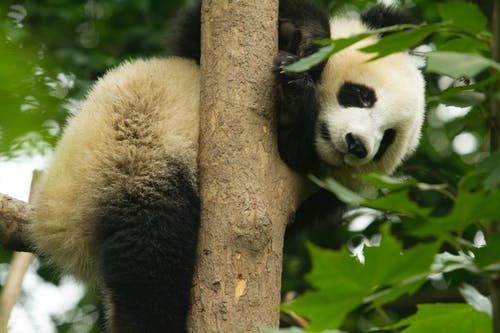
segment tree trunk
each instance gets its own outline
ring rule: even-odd
[[[278,0],[225,1],[221,0],[204,0],[202,11],[201,105],[199,166],[202,203],[202,219],[198,251],[198,265],[194,283],[190,328],[191,332],[258,332],[261,327],[278,327],[279,313],[283,236],[286,224],[297,201],[298,178],[280,161],[277,151],[274,101],[275,89],[271,71],[273,58],[277,51],[277,24]]]

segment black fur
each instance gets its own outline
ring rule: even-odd
[[[372,7],[365,11],[361,15],[361,19],[363,23],[367,25],[371,29],[377,29],[391,26],[395,25],[406,24],[414,24],[415,22],[413,18],[409,13],[398,8],[394,6],[387,6],[381,3]],[[381,35],[384,36],[389,33],[385,33]]]
[[[320,47],[314,40],[330,38],[330,28],[328,12],[319,8],[312,0],[280,0],[279,21],[279,47],[280,51],[274,62],[274,70],[279,92],[277,101],[278,121],[278,149],[282,160],[291,168],[302,173],[316,173],[320,164],[320,160],[315,148],[315,137],[317,118],[319,113],[320,103],[317,85],[326,62],[320,63],[307,71],[298,73],[284,71],[282,67],[297,61],[301,58],[316,52]],[[296,212],[294,222],[287,228],[286,239],[307,227],[324,223],[331,218],[338,219],[340,212],[345,209],[345,205],[330,192],[324,190],[320,190],[302,202]],[[322,128],[322,135],[329,137],[328,129]]]
[[[279,12],[279,40],[280,52],[275,61],[275,71],[279,89],[278,104],[278,146],[281,158],[286,162],[288,166],[300,172],[312,172],[320,163],[314,145],[316,125],[320,104],[316,83],[319,79],[325,63],[317,65],[306,72],[296,73],[283,71],[282,67],[297,61],[301,58],[317,51],[320,46],[314,42],[315,40],[329,38],[330,34],[329,16],[327,12],[319,8],[312,0],[281,0]]]
[[[282,71],[280,67],[298,60],[298,56],[282,51],[275,60],[277,71],[277,79],[279,88],[279,92],[277,104],[278,114],[278,150],[283,161],[292,169],[302,172],[312,172],[319,163],[319,158],[314,147],[315,135],[315,126],[319,110],[319,97],[316,84],[311,76],[308,72],[302,72],[298,73]]]
[[[375,92],[373,89],[364,85],[349,82],[345,82],[339,90],[337,94],[337,99],[340,105],[347,107],[370,108],[374,105],[377,99]]]
[[[377,161],[381,159],[390,145],[394,142],[397,134],[396,130],[392,129],[386,129],[384,133],[383,137],[378,150],[374,157],[374,160]]]
[[[177,161],[169,161],[164,164],[169,173],[159,179],[144,183],[144,180],[138,180],[139,185],[123,184],[110,184],[111,187],[120,189],[121,197],[114,197],[107,202],[103,202],[101,209],[104,213],[97,224],[100,248],[99,254],[104,286],[113,305],[113,322],[109,324],[113,332],[136,332],[149,333],[164,332],[181,333],[186,331],[186,320],[190,304],[190,292],[195,264],[197,240],[200,217],[200,202],[197,188],[189,181],[194,175],[189,175],[189,168]]]
[[[319,7],[312,0],[281,0],[279,4],[279,50],[294,54],[300,58],[315,53],[321,46],[314,42],[317,40],[330,38],[330,31],[329,16],[327,12]],[[308,70],[314,81],[318,81],[325,63],[325,61]]]
[[[169,50],[171,53],[177,56],[195,59],[198,64],[200,63],[201,49],[200,45],[201,41],[201,1],[197,1],[194,5],[181,9],[178,13],[167,42]]]
[[[325,222],[330,220],[337,221],[341,219],[341,215],[347,208],[346,204],[340,200],[331,192],[324,189],[321,189],[309,197],[303,202],[301,204],[295,215],[295,220],[286,230],[287,235],[291,235],[305,229],[323,225]]]

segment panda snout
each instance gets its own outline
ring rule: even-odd
[[[366,157],[368,153],[364,143],[359,137],[351,133],[347,133],[345,136],[345,141],[347,145],[347,152],[352,155],[360,159],[362,159]]]

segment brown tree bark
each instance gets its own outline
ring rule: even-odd
[[[30,246],[27,241],[25,231],[31,222],[28,220],[29,212],[31,208],[28,203],[16,199],[0,193],[0,245],[10,250],[19,251],[30,252]]]
[[[0,244],[4,245],[4,243],[12,245],[18,249],[29,250],[30,247],[25,239],[26,235],[25,231],[30,222],[27,215],[31,209],[28,204],[0,194]],[[8,333],[8,322],[13,309],[21,292],[23,279],[27,271],[33,260],[33,254],[26,252],[14,252],[10,265],[9,270],[0,293],[0,333]],[[31,201],[36,187],[42,175],[42,172],[34,169],[31,183],[30,196],[29,200]]]
[[[296,207],[298,180],[280,160],[277,152],[274,99],[275,92],[271,69],[273,57],[277,52],[277,24],[278,0],[233,1],[229,0],[204,0],[202,11],[201,105],[199,166],[202,203],[202,222],[199,241],[199,260],[193,288],[193,303],[190,321],[190,332],[259,332],[261,327],[277,327],[279,316],[282,252],[284,230],[291,212]]]

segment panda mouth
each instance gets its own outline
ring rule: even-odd
[[[334,166],[339,166],[343,165],[347,167],[357,167],[361,166],[370,162],[371,161],[366,159],[362,159],[350,153],[346,149],[342,149],[342,147],[338,147],[331,141],[329,141],[331,151],[329,155],[331,160],[330,164]]]
[[[394,142],[396,138],[396,130],[392,128],[385,130],[376,153],[374,154],[368,151],[364,142],[351,133],[347,133],[341,140],[336,140],[336,138],[332,136],[328,126],[324,122],[319,125],[319,137],[317,142],[323,142],[319,147],[322,158],[327,164],[338,167],[344,165],[347,167],[359,167],[367,164],[371,162],[377,162],[381,160],[389,148]]]
[[[351,147],[349,141],[347,137],[346,143],[346,147],[343,147],[343,145],[337,146],[332,140],[328,140],[333,151],[341,155],[341,158],[346,165],[353,166],[359,166],[364,165],[370,162],[377,162],[381,160],[384,156],[388,149],[395,141],[397,133],[395,129],[390,128],[390,129],[385,130],[383,136],[376,153],[372,158],[366,158],[366,151],[363,151],[363,156],[355,150],[351,144]]]
[[[347,153],[346,155],[345,153],[343,159],[345,164],[351,166],[360,166],[366,164],[370,162],[370,160],[363,159],[359,159],[359,158],[351,154]]]

